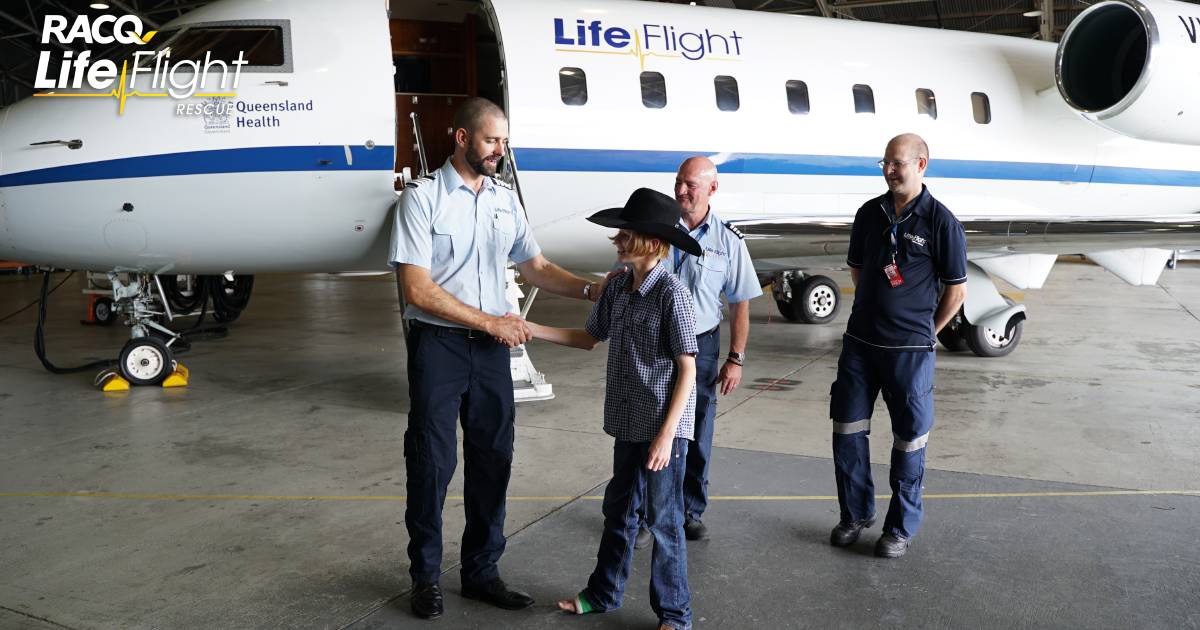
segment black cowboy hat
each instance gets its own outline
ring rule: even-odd
[[[646,188],[639,188],[632,193],[623,207],[606,209],[593,214],[588,220],[601,226],[628,230],[661,239],[694,256],[701,256],[703,251],[698,242],[677,226],[681,213],[681,208],[675,199],[657,191]]]

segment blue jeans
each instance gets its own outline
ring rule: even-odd
[[[717,400],[716,382],[719,372],[720,330],[719,326],[710,331],[697,336],[699,351],[696,357],[696,403],[694,433],[694,443],[689,447],[684,485],[685,518],[700,519],[707,508],[709,477]]]
[[[875,515],[875,494],[870,465],[869,442],[870,420],[877,395],[882,391],[889,411],[893,436],[889,479],[892,495],[882,531],[910,538],[916,535],[923,517],[922,487],[926,452],[925,445],[934,422],[933,396],[935,352],[896,352],[875,348],[845,337],[838,365],[837,379],[831,389],[830,417],[833,422],[833,452],[841,521],[846,522],[870,519]]]
[[[456,420],[460,420],[463,430],[465,527],[461,549],[461,579],[464,584],[481,584],[499,576],[497,563],[505,548],[504,526],[506,494],[513,455],[515,410],[508,348],[486,336],[469,337],[446,329],[413,322],[407,340],[410,407],[404,441],[407,495],[405,522],[409,535],[410,574],[414,583],[437,583],[441,572],[442,548],[442,512],[448,484],[456,468]]]
[[[640,505],[645,504],[645,524],[655,538],[652,552],[650,586],[650,603],[661,623],[680,630],[691,629],[690,591],[688,586],[686,549],[683,531],[683,482],[688,440],[676,437],[672,449],[672,460],[665,469],[654,473],[646,468],[650,443],[617,440],[614,445],[613,477],[607,485],[603,503],[604,525],[595,568],[583,594],[596,610],[608,611],[620,608],[626,580],[630,574],[638,522],[637,512]]]

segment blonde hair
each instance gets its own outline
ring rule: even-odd
[[[670,249],[670,244],[662,239],[643,234],[632,230],[627,230],[630,236],[629,241],[625,248],[626,254],[634,256],[652,256],[656,260],[660,260],[668,256]],[[609,241],[615,241],[617,236],[612,236]]]

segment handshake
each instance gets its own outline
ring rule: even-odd
[[[528,342],[534,338],[534,328],[538,325],[528,322],[516,314],[507,313],[503,316],[490,319],[486,325],[484,331],[493,337],[497,342],[502,343],[508,347],[513,348]]]

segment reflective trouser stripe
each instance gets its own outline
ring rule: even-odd
[[[894,435],[894,449],[903,452],[913,452],[925,448],[929,437],[929,432],[911,441],[902,440],[899,436]]]
[[[843,422],[833,421],[833,432],[836,434],[842,434],[846,435],[853,434],[865,431],[869,431],[870,427],[870,418],[852,422]]]

